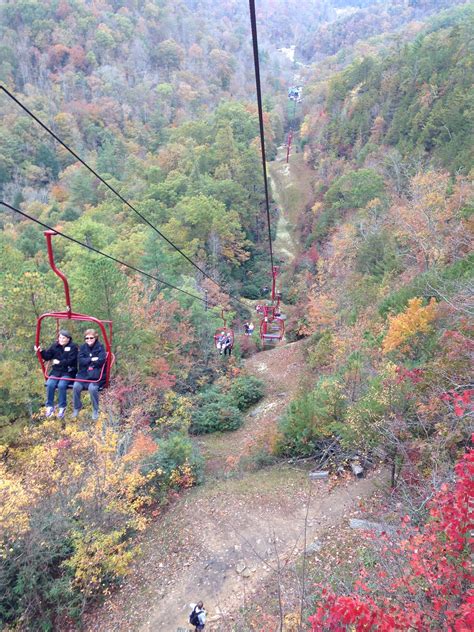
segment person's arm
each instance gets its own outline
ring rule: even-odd
[[[67,365],[68,372],[72,372],[76,370],[77,370],[78,348],[76,344],[72,345],[71,344],[71,349],[69,353],[68,352]]]
[[[205,610],[201,610],[198,615],[198,617],[200,625],[204,625],[206,621],[206,614]]]
[[[105,348],[101,345],[99,350],[96,353],[91,359],[91,363],[94,368],[96,368],[100,369],[105,364],[106,358],[106,353]]]
[[[87,349],[83,346],[79,349],[78,360],[79,368],[82,369],[86,369],[90,365],[91,361],[88,348]]]
[[[54,354],[54,349],[55,345],[51,345],[50,347],[44,350],[41,350],[41,355],[44,360],[48,361],[52,359]]]

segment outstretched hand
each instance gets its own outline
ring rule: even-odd
[[[35,352],[42,351],[42,349],[40,345],[36,346],[38,345],[34,345],[34,350]]]

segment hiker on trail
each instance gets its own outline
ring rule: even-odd
[[[248,335],[250,336],[252,335],[254,330],[254,326],[252,322],[251,321],[248,325]]]
[[[244,331],[245,335],[249,336],[249,323],[246,321],[244,324]]]
[[[202,601],[199,601],[196,605],[191,604],[192,608],[191,615],[190,613],[189,620],[190,624],[195,627],[195,631],[199,631],[204,630],[206,619],[206,612]]]

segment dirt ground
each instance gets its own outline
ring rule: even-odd
[[[190,603],[202,598],[209,615],[206,630],[223,632],[232,631],[232,613],[238,611],[240,604],[255,591],[271,570],[276,554],[282,559],[302,553],[305,516],[309,497],[310,503],[307,526],[307,541],[314,541],[321,530],[342,520],[346,513],[356,507],[360,499],[372,493],[375,484],[371,478],[344,483],[333,488],[331,483],[309,481],[307,470],[288,464],[250,471],[238,467],[238,456],[248,453],[249,444],[274,426],[288,401],[297,391],[304,368],[301,343],[283,345],[253,356],[246,363],[247,372],[266,378],[267,395],[247,416],[245,426],[236,432],[200,440],[201,447],[208,459],[220,461],[227,473],[221,480],[210,476],[205,484],[188,492],[146,531],[142,544],[142,551],[123,587],[111,596],[105,604],[86,618],[85,629],[90,632],[155,631],[174,632],[180,628],[186,629]],[[233,459],[230,467],[226,460],[230,455]]]

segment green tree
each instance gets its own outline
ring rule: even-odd
[[[173,70],[179,69],[184,58],[184,49],[173,39],[168,39],[161,42],[158,45],[155,50],[154,55],[156,62],[160,67],[165,68],[168,74]]]
[[[351,172],[336,179],[326,193],[324,198],[326,203],[337,209],[362,208],[370,201],[383,195],[384,189],[384,182],[382,176],[371,169],[362,169],[357,171]]]

